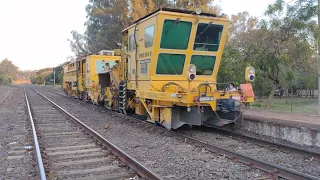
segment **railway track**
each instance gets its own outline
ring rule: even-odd
[[[38,92],[29,89],[25,91],[25,96],[35,141],[35,147],[41,179],[61,179],[72,178],[85,180],[86,179],[119,179],[124,178],[161,179],[158,176],[112,144],[100,135],[62,108]]]
[[[32,140],[31,128],[30,124],[27,118],[26,109],[23,92],[23,88],[18,88],[2,86],[1,85],[0,90],[1,99],[0,97],[0,138],[1,136],[0,145],[0,179],[35,179],[37,175],[36,170],[33,165],[34,161],[33,153],[31,152],[32,148],[33,138]]]
[[[312,157],[315,159],[320,161],[320,152],[317,152],[309,150],[304,149],[299,147],[295,147],[275,142],[271,142],[266,140],[260,139],[254,137],[248,136],[234,132],[233,132],[229,130],[216,127],[202,127],[198,128],[195,128],[196,131],[200,131],[206,133],[217,133],[226,136],[230,137],[233,139],[240,141],[245,141],[245,142],[258,144],[264,147],[266,147],[280,150],[287,151],[299,154],[305,156]]]
[[[268,172],[269,176],[273,178],[278,177],[289,179],[318,179],[317,177],[306,174],[287,168],[261,160],[252,157],[252,156],[236,152],[236,151],[223,147],[221,145],[216,145],[212,143],[206,141],[200,140],[182,133],[178,132],[168,131],[162,128],[158,128],[158,130],[175,137],[177,137],[182,141],[204,148],[214,153],[218,153],[226,156],[230,158],[248,165],[262,170]],[[319,153],[310,151],[300,148],[296,148],[280,144],[269,142],[243,135],[239,136],[234,133],[221,130],[220,129],[218,133],[224,134],[226,136],[234,136],[234,137],[238,136],[237,139],[240,140],[250,141],[251,143],[255,143],[265,147],[270,147],[293,152],[295,153],[302,154],[310,156],[317,158],[319,157]],[[139,122],[145,125],[154,127],[154,125],[143,121]],[[64,96],[63,94],[49,90],[48,91],[59,95]]]

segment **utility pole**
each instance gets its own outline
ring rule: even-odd
[[[53,68],[53,72],[54,76],[53,81],[53,85],[55,88],[55,68]],[[319,0],[319,1],[320,1],[320,0]]]
[[[320,50],[319,46],[320,46],[319,36],[317,40],[318,42],[318,58],[317,56],[318,64],[318,115],[320,115]],[[318,0],[318,34],[320,30],[320,25],[319,27],[320,23],[320,0]]]

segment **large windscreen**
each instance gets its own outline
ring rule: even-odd
[[[192,24],[191,22],[181,21],[178,19],[174,20],[170,20],[166,19],[168,20],[164,20],[163,29],[161,39],[160,48],[167,49],[175,49],[186,50],[188,46]]]
[[[222,25],[218,25],[210,23],[199,23],[198,26],[195,40],[193,49],[199,51],[218,51],[222,33],[223,27]]]

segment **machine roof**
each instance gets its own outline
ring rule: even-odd
[[[174,12],[188,14],[194,13],[196,11],[186,10],[179,9],[165,8],[160,8],[151,13],[145,16],[140,18],[133,23],[134,24],[140,21],[141,20],[146,18],[160,11]],[[208,13],[200,13],[199,15],[203,16],[216,17],[218,16],[216,14]]]

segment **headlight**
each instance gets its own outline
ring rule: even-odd
[[[190,65],[189,68],[189,72],[191,73],[195,73],[196,71],[196,66],[194,65]]]
[[[254,74],[255,73],[255,69],[252,67],[250,67],[249,72],[250,74]]]
[[[201,14],[201,9],[200,8],[196,8],[196,13],[197,15]]]

